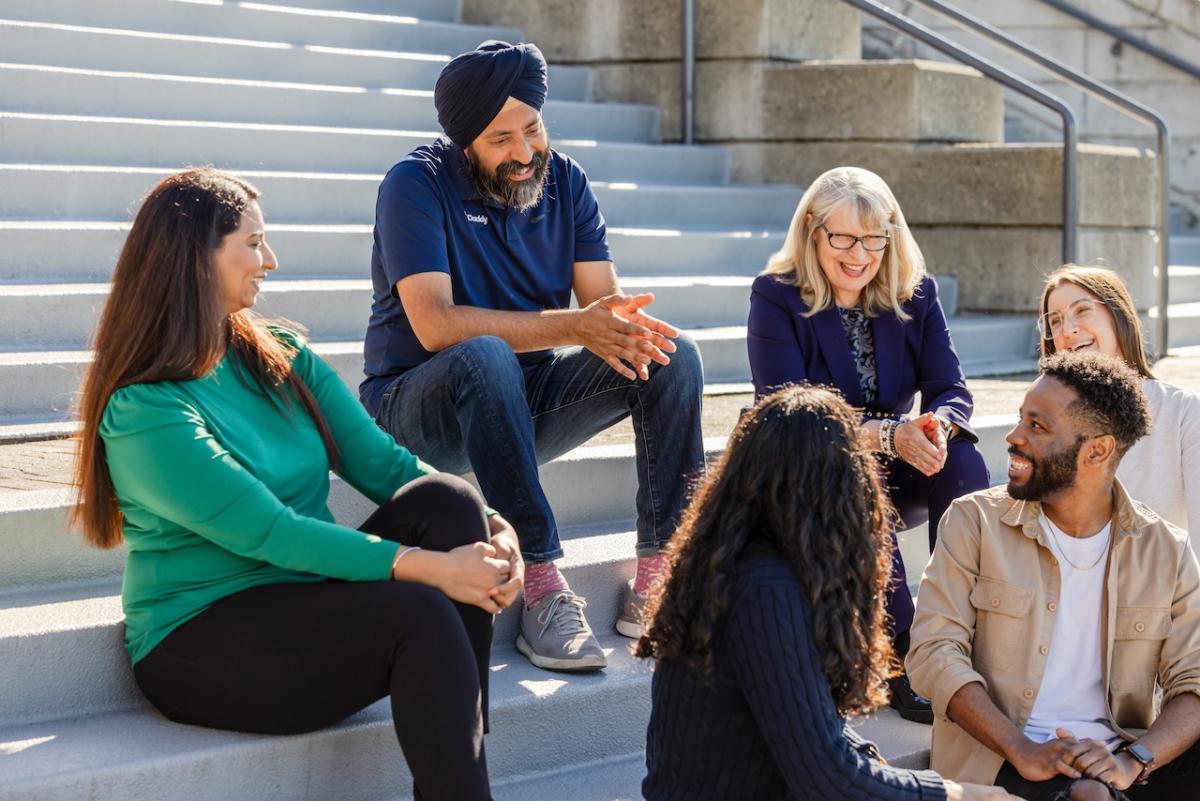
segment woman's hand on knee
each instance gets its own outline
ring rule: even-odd
[[[932,476],[943,468],[947,455],[947,445],[937,417],[930,411],[918,417],[904,422],[895,431],[895,446],[900,458],[927,476]]]
[[[491,597],[493,590],[509,581],[512,568],[509,560],[497,558],[497,549],[492,545],[481,541],[467,545],[460,546],[441,555],[441,565],[431,583],[454,601],[475,605],[492,614],[498,613],[502,607]]]

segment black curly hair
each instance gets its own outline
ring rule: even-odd
[[[1092,352],[1059,352],[1043,360],[1040,365],[1042,375],[1055,379],[1072,389],[1077,396],[1068,409],[1083,425],[1099,434],[1111,434],[1117,442],[1117,456],[1121,457],[1137,441],[1149,433],[1150,415],[1146,399],[1141,386],[1143,378],[1121,359]]]
[[[884,599],[890,578],[892,509],[879,479],[877,461],[855,440],[860,418],[836,392],[822,387],[789,386],[761,399],[736,427],[720,460],[696,492],[667,551],[667,570],[647,603],[647,631],[635,645],[636,656],[682,660],[708,679],[713,678],[715,636],[728,612],[739,558],[752,542],[765,541],[792,565],[806,591],[812,614],[812,632],[836,706],[842,714],[866,713],[886,702],[885,680],[898,670],[885,629]]]

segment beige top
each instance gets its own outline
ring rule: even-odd
[[[1043,679],[1060,595],[1060,573],[1044,528],[1039,523],[1040,503],[1013,500],[1001,486],[955,500],[939,526],[939,540],[921,583],[906,665],[914,690],[931,699],[935,712],[930,767],[951,780],[992,784],[1004,760],[945,717],[948,703],[957,690],[972,682],[982,683],[997,706],[1019,729],[1026,725]],[[1133,502],[1118,481],[1115,485],[1112,539],[1105,571],[1102,617],[1101,664],[1105,695],[1114,732],[1131,741],[1153,722],[1156,679],[1162,686],[1164,703],[1184,692],[1200,693],[1200,568],[1183,532],[1144,506]]]
[[[1128,450],[1118,467],[1117,476],[1127,489],[1131,497],[1144,503],[1169,521],[1189,532],[1193,549],[1200,555],[1200,396],[1193,392],[1153,379],[1146,379],[1143,384],[1151,414],[1151,433]]]

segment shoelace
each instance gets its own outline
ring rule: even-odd
[[[551,624],[555,624],[555,633],[562,636],[574,635],[586,630],[586,623],[583,614],[583,610],[587,604],[585,599],[571,593],[564,592],[556,595],[551,601],[547,608],[538,614],[537,621],[542,625],[539,635],[539,639],[544,635]]]

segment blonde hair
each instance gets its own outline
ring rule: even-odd
[[[1046,277],[1039,309],[1039,316],[1047,315],[1050,294],[1064,283],[1070,283],[1082,289],[1104,304],[1111,314],[1118,344],[1125,362],[1143,377],[1154,378],[1146,355],[1142,328],[1135,304],[1122,278],[1114,271],[1100,267],[1065,264]],[[1040,338],[1041,356],[1047,357],[1055,353],[1057,349],[1052,339]]]
[[[877,275],[864,289],[862,306],[868,317],[891,311],[904,322],[911,318],[900,305],[911,298],[925,274],[924,258],[908,227],[899,205],[887,184],[875,173],[856,167],[838,167],[824,173],[813,182],[800,200],[781,249],[770,257],[763,273],[778,276],[782,282],[797,286],[808,308],[805,317],[828,309],[833,303],[832,289],[820,266],[813,234],[835,213],[849,206],[856,212],[859,224],[864,228],[881,228],[890,235]]]

